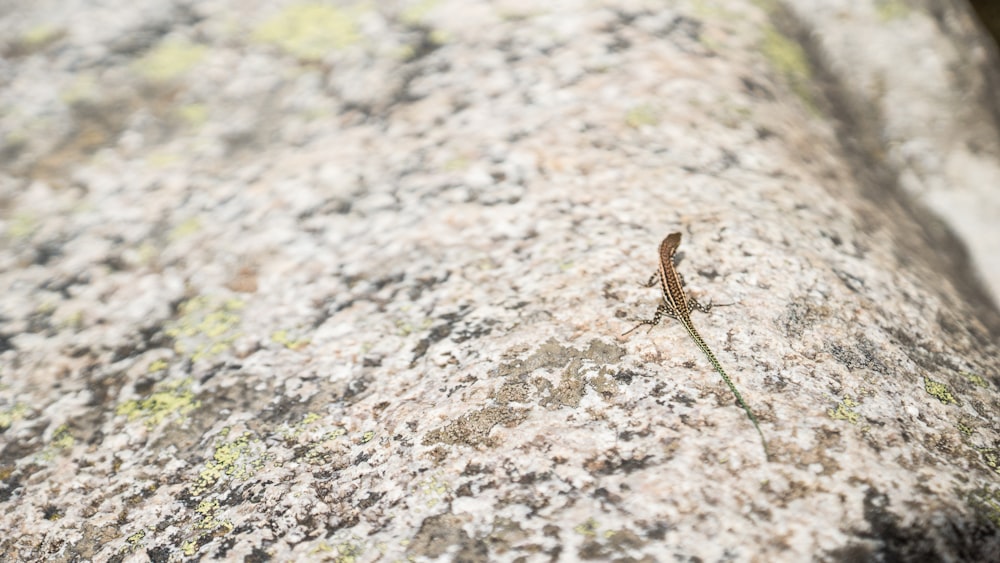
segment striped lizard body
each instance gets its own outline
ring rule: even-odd
[[[640,320],[638,324],[622,335],[627,335],[643,325],[657,325],[664,316],[671,318],[682,324],[692,339],[705,355],[713,367],[720,375],[735,397],[738,403],[745,412],[760,436],[766,457],[770,459],[767,444],[756,417],[747,404],[731,379],[692,323],[690,315],[693,307],[703,312],[708,312],[712,306],[703,306],[694,299],[686,296],[683,285],[683,279],[676,269],[674,257],[681,240],[681,233],[671,233],[659,245],[659,269],[646,286],[652,287],[659,277],[662,299],[652,319]]]

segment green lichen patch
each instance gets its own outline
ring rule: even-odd
[[[319,542],[314,548],[309,551],[310,556],[321,556],[323,561],[333,561],[336,563],[354,563],[365,559],[361,559],[365,552],[365,547],[362,538],[356,535],[346,533],[345,537],[338,541],[334,538],[331,542],[323,541]]]
[[[598,522],[593,518],[589,518],[584,522],[574,527],[573,531],[586,537],[596,537],[598,530]]]
[[[947,386],[942,383],[933,380],[927,377],[924,377],[924,386],[926,392],[937,399],[944,404],[958,404],[958,400],[953,394]]]
[[[978,387],[985,388],[989,388],[989,383],[980,375],[971,372],[965,371],[961,371],[960,374],[963,378]]]
[[[971,437],[975,432],[975,426],[965,420],[959,420],[956,424],[957,428],[962,435],[966,437]]]
[[[660,121],[660,115],[657,109],[650,105],[643,104],[631,108],[626,113],[625,118],[625,122],[629,127],[638,129],[643,126],[650,126],[657,125]]]
[[[174,80],[184,75],[202,60],[206,51],[205,47],[182,41],[167,41],[155,47],[135,63],[135,68],[143,77],[152,82],[166,82]]]
[[[60,100],[69,106],[94,105],[99,104],[102,95],[101,84],[94,73],[80,72],[74,76],[73,80],[65,87],[60,91],[59,96]]]
[[[121,553],[133,553],[142,547],[146,536],[146,530],[140,530],[128,536],[125,541],[125,545],[118,551]]]
[[[307,412],[300,421],[291,426],[287,426],[280,431],[280,434],[282,438],[289,441],[298,439],[301,435],[315,423],[321,419],[321,415],[311,412]]]
[[[966,503],[980,519],[990,523],[996,527],[1000,527],[1000,488],[985,486],[968,492],[966,496]]]
[[[50,521],[57,521],[65,516],[65,511],[55,506],[51,505],[47,505],[43,511],[43,519]]]
[[[874,4],[877,13],[881,22],[887,22],[904,18],[909,14],[911,10],[903,0],[876,0]]]
[[[285,441],[285,446],[294,450],[294,459],[306,463],[325,466],[329,469],[339,470],[349,465],[351,444],[364,444],[374,439],[378,434],[371,430],[355,434],[354,440],[342,439],[349,433],[342,427],[331,427],[321,414],[313,412],[305,412],[299,421],[292,424],[283,424],[276,435]]]
[[[63,424],[54,431],[51,439],[44,449],[38,455],[39,460],[45,462],[52,461],[69,450],[75,444],[76,440],[71,434],[67,425]]]
[[[208,121],[209,115],[209,108],[204,104],[193,103],[180,106],[175,111],[178,118],[186,124],[195,128],[202,126]]]
[[[344,48],[359,42],[361,37],[357,21],[358,13],[319,3],[304,3],[289,6],[275,16],[259,25],[253,35],[257,41],[274,45],[297,58],[307,61],[319,61],[330,52]]]
[[[15,403],[9,407],[0,408],[0,431],[6,430],[8,428],[16,421],[21,420],[24,418],[28,411],[27,405],[23,403]]]
[[[193,382],[190,377],[164,385],[158,390],[145,398],[127,401],[119,405],[116,410],[117,415],[125,416],[130,420],[142,419],[148,428],[153,428],[159,425],[172,416],[181,419],[200,406],[200,401],[196,400],[193,392],[190,388]]]
[[[304,348],[310,344],[310,340],[306,338],[293,337],[291,333],[287,330],[279,330],[272,333],[271,337],[272,341],[289,349],[294,351]]]
[[[40,227],[41,223],[37,216],[28,212],[21,212],[16,214],[8,220],[7,231],[7,235],[10,239],[15,240],[24,239],[29,237]]]
[[[440,0],[419,0],[404,9],[400,14],[400,20],[405,23],[411,25],[415,25],[423,23],[426,17],[436,6],[440,4]]]
[[[436,475],[432,475],[418,483],[418,496],[424,499],[424,503],[428,508],[432,508],[445,499],[451,491],[451,487]]]
[[[845,420],[852,424],[856,425],[860,420],[860,414],[853,410],[860,404],[847,395],[844,399],[833,408],[828,409],[828,416],[835,420]]]
[[[984,463],[994,471],[1000,473],[1000,451],[993,448],[984,448],[980,450],[980,456]]]
[[[4,46],[5,56],[9,58],[30,56],[43,50],[63,38],[66,34],[65,29],[44,23],[27,29],[18,36],[10,37]]]
[[[216,500],[212,499],[210,500],[206,499],[201,501],[195,509],[200,518],[195,525],[195,529],[212,532],[222,529],[227,533],[234,528],[232,522],[218,518],[217,514],[220,508],[220,503]]]
[[[198,233],[202,228],[202,224],[200,218],[196,217],[190,217],[175,226],[168,234],[168,238],[171,242],[178,241]]]
[[[806,105],[813,113],[818,112],[809,86],[812,79],[812,70],[805,52],[800,45],[781,33],[773,27],[768,27],[764,31],[760,48],[762,53],[766,57],[773,67],[785,80],[791,89]]]
[[[219,355],[229,349],[234,341],[242,335],[238,330],[242,320],[243,301],[237,299],[219,300],[204,296],[198,296],[183,303],[179,309],[179,318],[165,329],[165,333],[175,339],[175,351],[195,361]]]
[[[212,456],[205,464],[191,490],[192,496],[201,496],[226,478],[237,481],[245,481],[265,464],[265,449],[263,443],[248,432],[233,440],[221,443],[215,446]]]
[[[22,34],[19,41],[20,45],[28,49],[33,52],[41,49],[48,45],[53,43],[65,35],[65,29],[47,24],[42,24],[31,28]]]

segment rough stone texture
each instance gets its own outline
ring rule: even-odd
[[[17,561],[328,560],[908,561],[1000,559],[1000,356],[996,343],[998,320],[946,229],[907,198],[919,169],[886,144],[898,116],[880,117],[840,70],[823,30],[772,3],[615,1],[602,4],[440,1],[391,4],[142,1],[50,2],[10,5],[0,21],[2,141],[0,288],[0,559]],[[700,300],[731,304],[694,320],[762,422],[774,459],[766,462],[755,432],[721,380],[681,328],[672,324],[618,336],[656,308],[657,292],[640,287],[654,268],[658,240],[675,229],[684,233],[680,269]],[[900,16],[945,42],[950,28],[921,25],[929,10],[914,4]],[[975,154],[985,166],[997,166],[996,144],[983,143]],[[924,154],[947,161],[946,145],[928,145]],[[868,11],[900,4],[872,1]]]
[[[965,0],[927,2],[824,0],[805,0],[788,4],[809,26],[811,34],[821,46],[831,68],[849,93],[861,102],[857,108],[865,121],[876,126],[880,143],[874,158],[886,161],[898,174],[898,185],[912,201],[933,210],[960,236],[995,305],[1000,302],[1000,169],[1000,139],[997,134],[1000,117],[1000,58],[990,37],[983,34]]]

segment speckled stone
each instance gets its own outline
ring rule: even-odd
[[[888,143],[900,117],[854,111],[872,102],[846,86],[836,53],[824,51],[826,22],[752,2],[560,1],[337,3],[238,1],[46,1],[22,4],[0,16],[0,234],[0,559],[7,561],[668,561],[983,561],[1000,559],[999,320],[946,229],[911,204],[913,165],[951,157],[930,145],[912,161]],[[620,336],[656,309],[658,292],[641,286],[656,267],[656,244],[675,230],[684,234],[678,267],[698,300],[725,305],[693,319],[755,413],[773,454],[768,462],[752,425],[700,351],[675,322]],[[896,2],[862,2],[875,15]],[[948,37],[949,29],[920,26],[928,35]],[[997,165],[987,146],[975,158]]]

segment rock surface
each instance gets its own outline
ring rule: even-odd
[[[919,162],[950,162],[949,145],[921,142],[888,107],[928,94],[893,90],[882,111],[842,67],[856,60],[830,46],[839,12],[800,18],[773,3],[558,2],[548,8],[525,2],[304,3],[134,0],[37,2],[8,9],[2,19],[0,214],[0,530],[0,558],[6,561],[397,560],[971,561],[1000,559],[1000,359],[996,312],[955,240],[912,193],[922,170],[893,139],[921,147]],[[767,461],[752,426],[700,351],[676,323],[619,336],[657,308],[658,292],[641,286],[656,267],[656,244],[673,230],[684,233],[679,269],[701,302],[729,303],[693,320],[760,420],[773,456]],[[899,48],[915,40],[901,29],[949,42],[951,26],[927,27],[928,13],[964,23],[969,13],[956,5],[896,13],[883,40]],[[975,156],[979,171],[997,166],[996,124],[977,123]],[[951,42],[953,52],[989,59],[974,43]],[[861,2],[871,15],[901,3]]]

